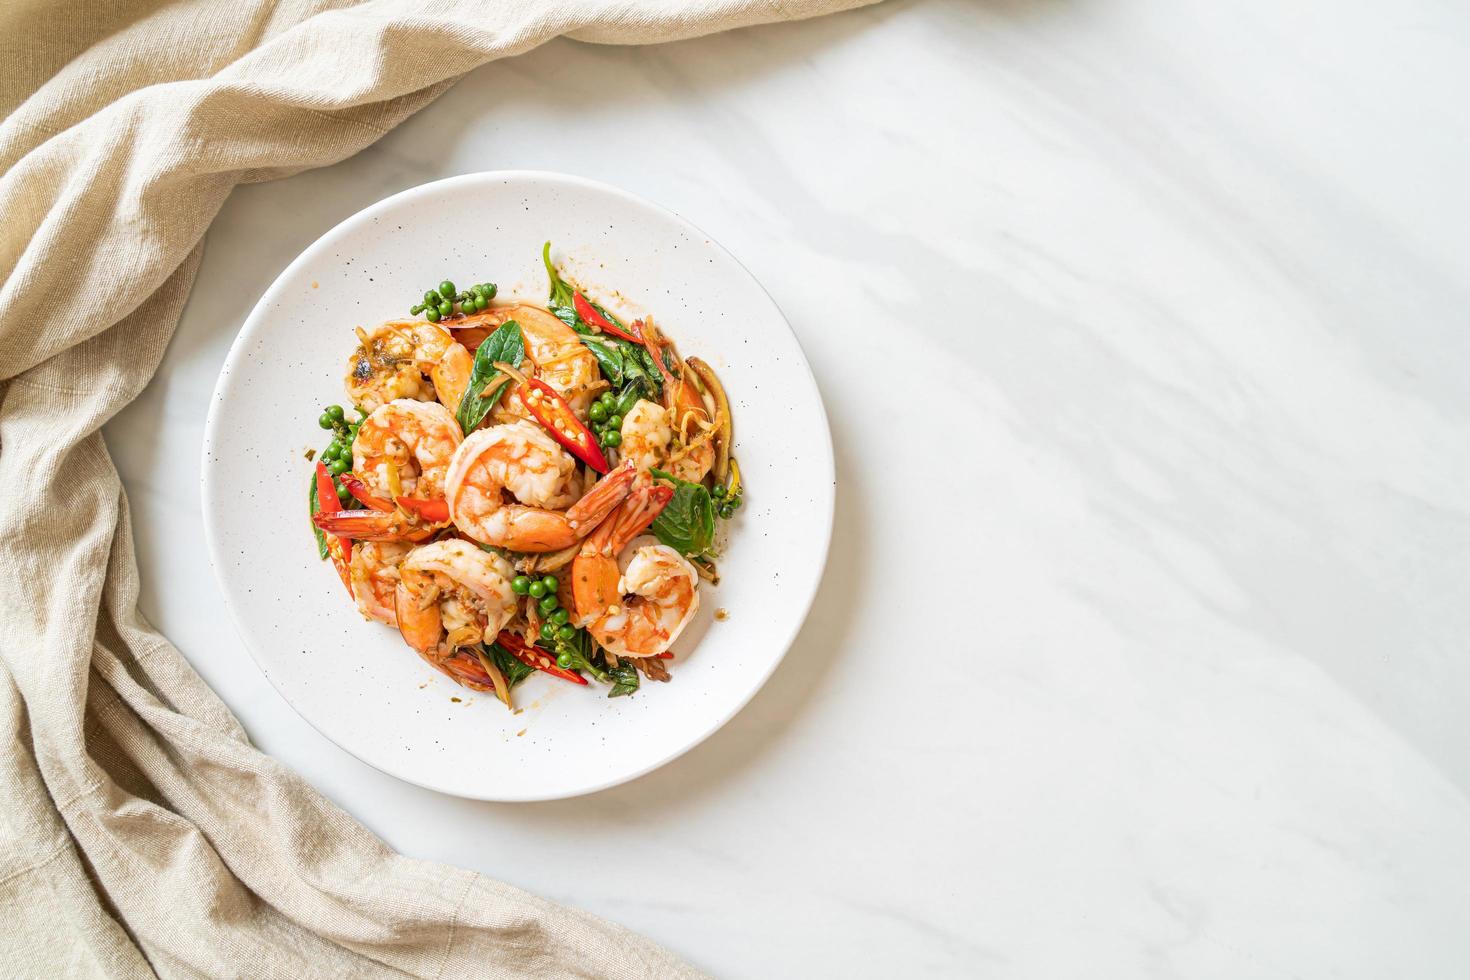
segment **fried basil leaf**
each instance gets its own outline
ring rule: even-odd
[[[493,642],[485,646],[492,661],[505,677],[509,687],[513,688],[521,681],[535,672],[534,668],[526,664],[517,658],[498,642]]]
[[[712,552],[715,534],[715,507],[708,490],[701,484],[680,480],[661,470],[653,469],[651,475],[674,485],[674,495],[652,524],[651,529],[662,543],[677,550],[686,557],[697,558],[709,556]]]
[[[511,383],[511,378],[505,377],[487,393],[482,395],[482,391],[500,371],[494,366],[498,361],[518,367],[524,358],[524,345],[519,325],[510,319],[482,342],[477,350],[469,382],[456,413],[456,418],[465,436],[479,426]]]
[[[631,663],[623,662],[617,667],[608,672],[614,683],[608,695],[609,698],[630,695],[639,690],[640,680],[639,672]]]
[[[320,503],[318,498],[316,474],[313,470],[309,486],[309,515],[313,517],[320,512]],[[329,552],[325,533],[311,520],[311,525],[317,544],[320,559],[324,560],[328,557]]]

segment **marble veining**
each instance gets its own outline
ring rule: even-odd
[[[406,853],[469,866],[626,923],[721,976],[1453,977],[1470,974],[1470,656],[1470,383],[1470,181],[1470,116],[1464,112],[1470,18],[1453,4],[1153,0],[922,0],[645,50],[560,43],[475,73],[373,148],[335,167],[236,191],[210,233],[198,283],[157,380],[105,432],[131,497],[147,615],[179,644],[261,744]],[[322,739],[282,703],[229,630],[199,534],[198,450],[205,409],[234,330],[287,261],[338,220],[397,190],[454,173],[499,167],[565,170],[614,183],[681,212],[734,252],[777,299],[803,342],[831,414],[840,486],[832,560],[810,621],[770,685],[726,729],[664,770],[588,799],[493,806],[443,798],[372,771]]]

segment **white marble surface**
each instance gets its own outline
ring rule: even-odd
[[[721,976],[1270,977],[1470,976],[1470,382],[1470,58],[1470,14],[1447,1],[924,0],[654,49],[612,49],[562,42],[477,73],[372,149],[336,167],[236,192],[212,230],[197,287],[157,381],[106,430],[133,503],[147,611],[242,717],[253,737],[403,851],[472,867],[629,924]],[[444,175],[500,167],[562,169],[619,184],[684,213],[739,255],[781,303],[805,343],[832,417],[841,483],[833,560],[809,625],[767,689],[723,732],[661,772],[590,798],[535,805],[487,805],[440,797],[372,771],[317,735],[268,686],[228,627],[201,541],[197,461],[206,402],[234,330],[279,269],[327,227],[385,194]],[[635,831],[610,849],[595,841],[619,827]]]

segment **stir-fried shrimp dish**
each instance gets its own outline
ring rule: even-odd
[[[550,285],[547,303],[498,301],[493,282],[460,290],[448,280],[425,292],[406,318],[354,329],[343,385],[356,418],[340,405],[328,405],[317,422],[333,436],[316,458],[310,489],[311,520],[320,558],[330,560],[361,616],[398,632],[408,649],[461,686],[492,693],[509,708],[514,686],[537,670],[578,685],[610,684],[609,697],[635,693],[642,678],[667,681],[674,645],[700,608],[701,589],[718,583],[716,540],[720,520],[732,520],[744,498],[728,397],[711,367],[697,357],[684,358],[649,316],[624,321],[561,274],[546,244],[542,254]]]

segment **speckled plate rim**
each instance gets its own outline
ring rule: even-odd
[[[715,238],[678,213],[618,187],[573,174],[535,170],[495,170],[462,174],[411,187],[378,201],[333,226],[288,264],[252,308],[226,355],[209,404],[200,453],[201,500],[207,556],[235,631],[256,665],[282,699],[319,734],[370,767],[412,785],[453,796],[492,802],[532,802],[565,799],[600,792],[632,781],[670,763],[703,743],[749,704],[782,663],[807,620],[825,574],[835,517],[835,459],[826,408],[800,339],[775,300],[744,264]],[[558,183],[610,195],[658,214],[705,240],[709,246],[729,259],[770,306],[790,336],[821,421],[820,436],[811,441],[821,455],[821,468],[826,474],[817,504],[821,512],[818,561],[798,605],[800,610],[764,670],[743,695],[693,737],[671,746],[668,752],[645,765],[598,782],[557,793],[501,794],[470,793],[382,765],[332,736],[302,711],[264,666],[223,575],[220,544],[208,516],[223,499],[209,462],[216,444],[219,419],[245,351],[268,316],[269,307],[303,267],[331,247],[336,240],[398,205],[443,194],[484,181],[524,181]]]

